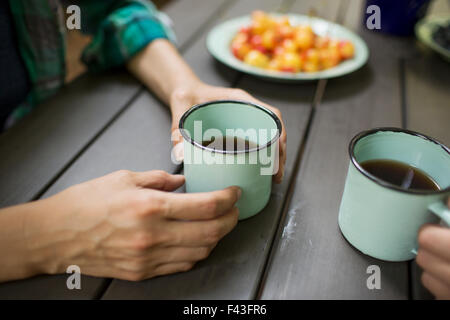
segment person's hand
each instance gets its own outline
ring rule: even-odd
[[[416,259],[417,263],[423,270],[422,278],[421,279],[424,286],[438,299],[450,299],[450,229],[442,226],[429,224],[422,227],[419,232],[418,239],[419,247],[418,254]],[[448,204],[450,208],[450,198]]]
[[[136,172],[120,171],[74,186],[44,201],[51,201],[45,205],[53,213],[51,222],[41,223],[45,237],[32,241],[34,248],[51,254],[43,271],[52,274],[64,272],[69,265],[79,265],[82,274],[103,277],[109,277],[135,281],[166,274],[189,270],[198,261],[206,258],[219,240],[233,229],[238,220],[238,209],[234,206],[240,195],[240,188],[234,187],[208,193],[197,193],[187,194],[170,192],[184,184],[184,177],[180,175],[171,175],[163,171]]]
[[[282,120],[280,111],[279,110],[256,99],[243,90],[238,89],[210,86],[201,81],[183,59],[175,47],[166,39],[158,39],[153,41],[131,59],[127,63],[127,69],[141,81],[165,103],[169,105],[172,113],[172,139],[174,146],[172,153],[177,161],[181,161],[183,158],[182,138],[178,128],[178,124],[181,117],[189,108],[196,104],[214,100],[242,100],[251,102],[262,105],[271,110]],[[283,176],[286,157],[286,131],[283,123],[283,127],[279,143],[279,168],[274,177],[276,183],[281,182]]]
[[[178,89],[174,91],[170,100],[170,104],[172,115],[172,139],[174,146],[174,151],[175,157],[179,160],[183,158],[182,138],[178,129],[179,121],[184,112],[194,105],[214,100],[228,100],[226,99],[249,101],[263,106],[274,112],[281,121],[283,127],[279,142],[279,168],[274,177],[275,183],[280,183],[283,177],[286,158],[286,145],[287,137],[285,128],[280,111],[276,108],[269,105],[255,98],[242,89],[219,87],[212,86],[197,82],[191,87]]]

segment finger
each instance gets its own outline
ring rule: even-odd
[[[173,129],[173,130],[171,134],[171,139],[172,143],[174,146],[178,144],[179,143],[181,143],[183,139],[180,130],[177,128]]]
[[[165,217],[170,219],[193,220],[202,220],[215,218],[231,210],[240,197],[241,191],[239,187],[233,186],[222,190],[204,193],[168,193],[164,195],[166,204]]]
[[[196,262],[207,258],[212,250],[213,246],[202,246],[198,247],[169,247],[159,248],[153,251],[150,256],[150,262],[158,261],[158,265],[170,263],[189,262]]]
[[[143,271],[128,270],[118,267],[105,267],[104,269],[100,269],[96,266],[88,269],[84,268],[83,271],[86,275],[119,279],[129,281],[140,281],[158,276],[180,272],[188,271],[194,266],[194,262],[182,262],[178,263],[173,263],[165,264]]]
[[[434,276],[435,278],[439,279],[444,282],[448,285],[450,285],[450,263],[434,255],[428,251],[423,249],[419,249],[416,259],[417,264],[423,269],[427,272]]]
[[[282,183],[284,176],[284,164],[280,164],[280,167],[277,173],[274,177],[274,180],[276,184],[278,184]]]
[[[422,248],[445,260],[447,260],[450,264],[450,229],[437,225],[427,224],[422,227],[419,231],[418,238],[419,248]]]
[[[280,150],[280,158],[278,166],[279,166],[278,170],[274,178],[275,183],[281,183],[283,179],[285,166],[286,156],[285,146],[284,149],[281,145]]]
[[[182,262],[178,263],[171,263],[162,265],[157,267],[148,277],[159,276],[181,272],[185,272],[193,268],[194,264],[193,262]]]
[[[421,280],[424,286],[438,299],[450,299],[450,287],[429,273],[424,271],[421,277]]]
[[[283,120],[281,114],[279,110],[263,102],[256,99],[254,99],[255,102],[264,106],[275,113],[276,115],[280,120],[282,128],[280,137],[279,142],[279,168],[277,172],[274,176],[274,181],[278,184],[282,182],[284,176],[284,172],[286,157],[286,152],[287,134]]]
[[[237,225],[239,210],[235,207],[227,213],[220,216],[218,218],[206,221],[174,221],[168,224],[167,225],[167,230],[168,240],[165,242],[170,246],[188,246],[192,247],[207,246],[213,246]]]
[[[132,172],[133,180],[137,186],[144,188],[149,188],[156,189],[164,191],[172,191],[178,188],[184,184],[185,180],[183,175],[173,175],[161,170],[152,170],[154,171],[140,172]]]
[[[259,100],[255,99],[255,101],[256,103],[264,106],[270,110],[275,113],[275,114],[279,119],[281,123],[282,128],[280,138],[280,143],[282,144],[286,144],[287,140],[287,133],[285,127],[285,126],[281,113],[278,109],[271,106]]]
[[[111,278],[124,280],[131,281],[139,281],[153,276],[147,273],[134,271],[126,268],[121,267],[114,263],[108,263],[110,264],[100,263],[85,265],[87,266],[81,266],[82,270],[83,270],[83,274],[96,277],[103,278]]]
[[[270,108],[277,116],[279,119],[281,123],[282,129],[280,137],[280,143],[285,145],[287,142],[287,133],[285,125],[282,117],[280,112],[276,109],[272,108]]]
[[[172,149],[171,156],[175,163],[180,164],[184,159],[184,147],[182,142],[175,144],[173,148]]]

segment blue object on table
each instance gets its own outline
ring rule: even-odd
[[[367,0],[364,12],[364,26],[368,18],[375,12],[371,10],[367,13],[369,7],[376,4],[380,9],[380,15],[381,29],[372,29],[374,30],[397,35],[404,36],[412,35],[414,32],[414,27],[418,20],[422,18],[426,14],[430,1],[431,0]]]

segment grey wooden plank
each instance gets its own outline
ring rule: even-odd
[[[43,275],[37,276],[29,279],[17,281],[8,282],[0,284],[0,300],[56,300],[63,299],[82,300],[95,299],[100,296],[109,282],[102,278],[89,277],[81,276],[81,290],[69,290],[66,284],[69,274],[60,274],[51,276]]]
[[[313,16],[319,17],[327,20],[334,21],[336,20],[340,7],[341,1],[319,0],[312,1],[308,1],[296,0],[292,6],[289,10],[289,13],[294,13]]]
[[[226,238],[221,241],[208,259],[199,263],[194,269],[186,273],[171,275],[148,280],[138,283],[114,280],[105,293],[103,299],[248,299],[255,298],[274,235],[286,196],[286,192],[293,174],[295,160],[301,144],[310,112],[310,106],[316,85],[312,83],[301,85],[274,84],[251,77],[245,76],[238,82],[237,86],[248,91],[257,97],[277,107],[282,111],[289,136],[286,169],[286,178],[281,185],[274,186],[269,204],[260,214],[248,220],[240,222],[236,228]],[[258,2],[258,7],[250,1],[237,3],[230,11],[234,14],[241,14],[262,6],[263,2]],[[216,72],[214,64],[208,71],[205,64],[201,69],[210,74]],[[227,83],[215,74],[208,76],[222,83]],[[229,12],[224,17],[232,16]],[[199,65],[194,63],[194,68]],[[248,6],[242,9],[242,5]]]
[[[337,223],[338,211],[349,161],[347,150],[350,139],[359,131],[378,126],[401,126],[401,91],[399,77],[399,57],[407,51],[409,40],[397,39],[367,31],[359,30],[372,52],[368,64],[359,71],[341,78],[328,81],[323,100],[316,110],[297,179],[295,189],[284,225],[281,230],[261,296],[264,299],[404,299],[408,297],[408,263],[388,263],[365,256],[352,247],[341,235]],[[378,265],[381,269],[381,290],[370,290],[365,286],[368,276],[366,272],[368,265]],[[355,24],[357,13],[353,11],[350,21]]]
[[[131,108],[127,109],[121,117],[97,139],[49,189],[43,196],[45,198],[76,184],[122,169],[137,171],[157,170],[163,170],[174,173],[178,167],[169,159],[172,146],[170,138],[170,128],[171,120],[169,112],[165,107],[161,105],[146,91],[134,101]]]
[[[218,11],[231,0],[210,0],[206,1],[202,0],[176,0],[174,1],[170,1],[163,9],[164,12],[169,15],[173,23],[173,28],[176,35],[179,47],[184,47],[188,42],[199,30],[202,24],[207,22],[211,18],[217,16]]]
[[[129,76],[122,73],[107,73],[100,75],[83,76],[60,91],[57,95],[38,107],[31,115],[14,127],[0,135],[0,200],[1,207],[28,201],[35,197],[77,153],[81,149],[89,142],[96,133],[110,121],[139,90],[139,86],[136,81]]]
[[[75,157],[75,156],[130,99],[137,94],[140,85],[127,74],[106,74],[102,75],[83,77],[60,92],[55,99],[43,106],[45,114],[33,113],[32,118],[38,120],[27,120],[0,138],[0,153],[8,156],[0,159],[0,189],[5,197],[15,197],[11,200],[6,198],[5,205],[29,200]],[[70,186],[105,174],[112,171],[125,168],[138,171],[161,169],[172,172],[177,168],[170,160],[170,117],[167,109],[147,92],[142,92],[133,104],[100,136],[46,192],[43,197],[49,196]],[[0,298],[43,299],[92,299],[100,296],[109,281],[101,278],[82,276],[82,290],[67,290],[65,283],[67,277],[63,275],[42,276],[31,279],[16,281],[0,285]],[[178,40],[179,46],[184,46],[188,41],[202,26],[223,1],[210,1],[205,7],[204,15],[198,15],[195,20],[186,16],[186,7],[201,5],[197,0],[174,1],[166,10],[177,21],[175,30],[184,30]],[[17,193],[6,192],[11,187]],[[30,182],[34,188],[28,191]],[[44,292],[38,288],[48,288]]]
[[[434,297],[423,285],[421,281],[421,278],[423,271],[414,260],[413,262],[410,262],[410,284],[411,296],[410,298],[414,300],[430,300],[434,299]]]
[[[437,139],[448,146],[450,145],[450,94],[449,90],[450,76],[450,64],[434,54],[429,54],[405,60],[405,70],[406,100],[407,112],[406,123],[408,128],[417,131],[421,132]]]

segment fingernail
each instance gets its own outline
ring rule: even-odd
[[[181,162],[182,162],[184,158],[184,154],[183,143],[178,143],[178,144],[174,146],[173,150],[173,154],[175,158],[176,161]]]

